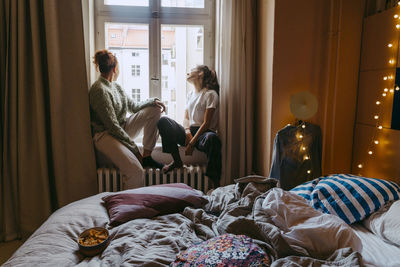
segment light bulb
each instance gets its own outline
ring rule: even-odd
[[[372,151],[368,151],[368,154],[371,155],[374,153]]]
[[[397,4],[400,5],[400,1],[399,0]]]
[[[309,160],[309,156],[306,155],[304,158],[304,160]]]
[[[384,128],[380,125],[379,127],[378,125],[378,129],[380,129],[380,130]]]
[[[396,28],[399,29],[400,29],[400,24],[396,24]]]
[[[384,92],[388,92],[388,88],[386,88],[385,87]]]
[[[398,18],[399,16],[400,15],[396,14],[395,13],[394,18]]]
[[[299,137],[301,140],[303,137],[303,135],[300,134]]]
[[[393,44],[389,43],[388,46],[389,48],[393,47]]]
[[[358,168],[362,169],[361,168],[364,166],[362,164],[358,164]]]
[[[379,144],[379,141],[377,140],[374,141],[375,144]]]
[[[311,172],[311,170],[307,170],[307,173],[310,174]]]
[[[306,147],[303,146],[302,149],[304,152],[306,149]]]
[[[376,101],[376,105],[380,105],[382,103],[380,101]]]
[[[389,77],[385,76],[384,75],[383,80],[387,80],[388,78]]]
[[[388,78],[391,80],[392,78],[393,80],[393,75],[390,75]]]
[[[390,93],[394,93],[394,89],[390,89]]]
[[[388,94],[384,93],[381,95],[385,97],[385,96]]]
[[[304,123],[302,126],[303,129],[307,127],[306,126]]]
[[[375,115],[374,118],[375,119],[377,120],[379,117],[378,115]]]
[[[400,89],[400,87],[398,86],[396,86],[396,91],[399,91]]]
[[[392,58],[390,61],[389,59],[389,64],[394,64],[395,62]]]

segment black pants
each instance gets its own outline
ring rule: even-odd
[[[221,159],[221,142],[219,138],[215,132],[211,131],[207,131],[200,136],[196,142],[195,146],[198,150],[206,153],[207,157],[206,175],[215,182],[218,183],[220,179],[221,175],[221,168],[222,164]],[[157,125],[162,139],[162,147],[164,153],[179,153],[178,145],[185,146],[185,142],[186,138],[185,130],[182,126],[172,119],[165,117],[161,117]],[[191,134],[194,136],[200,127],[190,127]]]

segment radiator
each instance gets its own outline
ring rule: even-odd
[[[164,175],[159,169],[145,169],[145,186],[172,183],[183,183],[188,185],[195,189],[200,190],[206,193],[211,188],[212,184],[209,179],[205,174],[205,166],[199,166],[189,165],[179,169],[176,169]],[[98,188],[99,192],[113,192],[121,190],[121,175],[117,169],[109,168],[97,168]]]

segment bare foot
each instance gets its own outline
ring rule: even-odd
[[[174,162],[169,163],[171,164],[166,165],[162,168],[162,172],[165,173],[167,173],[176,168],[180,168],[184,165],[181,163],[183,162],[177,163],[173,161]]]

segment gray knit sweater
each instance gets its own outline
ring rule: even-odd
[[[155,98],[149,99],[140,103],[136,103],[126,95],[120,85],[115,82],[110,82],[106,79],[100,76],[98,80],[92,85],[89,91],[90,113],[93,136],[96,133],[106,131],[112,136],[118,140],[134,153],[138,153],[139,152],[138,148],[134,142],[125,131],[122,127],[126,120],[127,112],[135,113],[146,107],[155,105]]]

